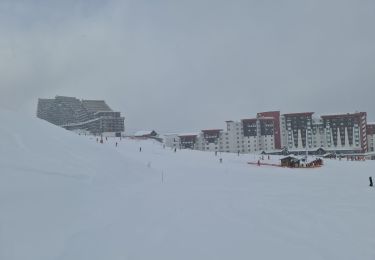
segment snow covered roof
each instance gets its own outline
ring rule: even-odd
[[[135,137],[139,137],[151,135],[154,131],[155,130],[140,130],[142,131],[137,131],[134,135]]]
[[[289,159],[292,160],[301,160],[301,159],[292,155],[288,155],[290,156],[286,156],[279,159],[282,160]]]
[[[361,115],[367,113],[365,112],[353,112],[351,113],[342,113],[326,114],[321,116],[321,118],[327,118],[344,117],[351,117]]]
[[[177,136],[180,134],[176,133],[165,133],[161,135],[165,136]]]
[[[224,130],[222,129],[205,129],[200,131],[204,132],[219,132]]]
[[[181,133],[183,134],[178,134],[179,137],[190,136],[198,136],[198,134],[196,133]]]
[[[262,117],[264,116],[257,118],[260,120],[275,120],[275,118],[273,117]]]
[[[298,112],[296,113],[288,113],[282,114],[285,116],[309,116],[314,114],[314,112]]]

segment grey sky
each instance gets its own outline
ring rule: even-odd
[[[215,0],[163,1],[95,1],[89,0],[41,1],[1,0],[0,8],[0,107],[17,108],[30,114],[35,114],[37,98],[59,95],[76,96],[82,98],[105,99],[111,107],[124,113],[126,117],[126,127],[131,130],[148,129],[171,132],[178,131],[192,131],[205,128],[224,127],[224,120],[252,117],[259,111],[279,110],[283,112],[312,111],[319,113],[367,111],[369,120],[375,121],[375,2],[354,0],[276,1],[242,0],[226,1]]]

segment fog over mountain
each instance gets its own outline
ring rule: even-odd
[[[374,1],[324,0],[310,1],[241,1],[192,0],[188,1],[84,1],[2,0],[0,5],[0,106],[35,115],[37,98],[64,95],[87,99],[105,99],[111,107],[125,113],[127,130],[156,129],[160,131],[191,131],[212,127],[224,127],[224,120],[253,116],[259,111],[270,110],[279,110],[283,112],[310,111],[321,113],[368,111],[368,121],[375,121],[375,107],[373,103],[375,91],[375,30]]]

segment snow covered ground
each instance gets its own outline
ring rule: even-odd
[[[96,143],[95,139],[74,134],[37,119],[23,117],[12,112],[0,111],[0,260],[74,260],[174,259],[339,259],[375,259],[375,189],[368,188],[368,176],[375,176],[375,161],[360,162],[327,160],[324,167],[316,169],[288,169],[266,166],[247,165],[247,161],[258,160],[254,155],[223,154],[216,157],[213,153],[179,150],[175,153],[155,142],[111,139],[103,144]],[[218,163],[221,156],[224,163]]]

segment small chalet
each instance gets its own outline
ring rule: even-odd
[[[300,167],[300,164],[301,160],[295,157],[291,156],[286,156],[288,157],[281,158],[281,166],[284,167],[288,167],[293,168]]]
[[[299,158],[292,156],[288,156],[281,159],[281,165],[282,167],[297,168],[314,168],[319,167],[323,165],[323,160],[319,158],[316,159],[312,161],[307,161],[307,157],[303,157]]]
[[[317,155],[323,155],[327,154],[327,151],[321,147],[319,148],[315,151],[316,156]]]
[[[327,153],[321,156],[324,158],[329,159],[333,159],[337,157],[336,154],[331,153]]]

